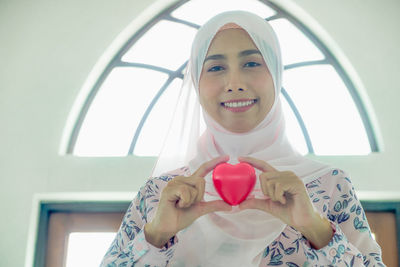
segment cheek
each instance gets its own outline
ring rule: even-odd
[[[217,81],[213,81],[212,79],[205,78],[201,80],[199,84],[199,91],[200,101],[205,104],[209,104],[207,103],[212,102],[219,100],[217,99],[218,95],[218,83]]]
[[[264,99],[263,103],[266,107],[270,108],[274,102],[275,98],[275,92],[273,83],[271,79],[267,79],[263,78],[264,79],[254,79],[254,88],[258,88],[256,89],[259,90],[259,96],[263,99]]]
[[[216,98],[217,97],[213,95],[213,91],[212,88],[204,86],[199,88],[199,97],[200,103],[203,108],[209,112],[212,110],[210,110],[213,105],[214,101]]]

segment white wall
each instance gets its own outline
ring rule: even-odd
[[[122,158],[76,158],[69,156],[59,156],[58,151],[65,122],[74,100],[87,76],[99,57],[126,25],[155,0],[72,1],[60,1],[40,0],[35,1],[11,0],[1,0],[0,5],[0,56],[2,64],[0,71],[0,222],[0,266],[22,266],[24,261],[28,226],[33,193],[40,192],[87,191],[137,191],[148,176],[153,160],[132,157]],[[380,125],[385,147],[384,152],[361,157],[331,157],[319,158],[349,171],[357,190],[399,190],[400,181],[396,165],[400,148],[400,127],[397,108],[400,97],[399,72],[400,62],[400,36],[397,29],[400,24],[400,2],[396,0],[297,0],[295,1],[320,23],[342,49],[354,66],[366,88]]]

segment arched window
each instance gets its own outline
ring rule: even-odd
[[[199,26],[212,16],[223,11],[240,9],[250,11],[259,15],[269,21],[277,34],[282,48],[283,61],[285,69],[281,96],[287,123],[289,138],[302,154],[310,153],[320,155],[364,155],[379,149],[368,113],[355,85],[335,56],[320,39],[297,19],[284,10],[269,1],[255,0],[238,1],[234,0],[192,0],[190,1],[179,1],[164,10],[131,35],[129,39],[123,44],[97,75],[93,74],[85,86],[86,92],[80,95],[64,136],[64,152],[80,156],[123,156],[131,154],[139,156],[156,156],[159,152],[171,118],[183,76],[182,72],[187,63],[191,42]]]

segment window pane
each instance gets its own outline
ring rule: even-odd
[[[173,16],[180,19],[189,21],[199,25],[203,25],[206,21],[215,15],[222,12],[230,10],[243,10],[252,12],[264,18],[270,17],[276,13],[276,12],[264,4],[258,1],[254,0],[245,0],[247,1],[239,0],[192,0],[183,5],[172,13],[172,17]]]
[[[177,69],[189,58],[190,52],[190,47],[196,31],[197,30],[182,24],[163,20],[154,26],[128,50],[126,54],[122,57],[122,61],[140,63],[144,63],[158,66],[173,70]]]
[[[82,233],[72,233],[69,235],[66,262],[66,267],[98,267],[100,264],[102,259],[106,253],[109,247],[116,235],[116,233],[110,232],[92,232],[88,233],[84,232]]]
[[[151,100],[167,78],[166,74],[150,70],[138,68],[115,68],[110,74],[102,85],[92,104],[85,118],[76,143],[74,154],[80,156],[122,156],[127,154],[134,134],[137,126]]]
[[[309,152],[307,146],[304,136],[297,119],[293,111],[286,100],[286,99],[281,93],[280,97],[281,99],[283,112],[285,117],[286,125],[286,130],[287,136],[290,142],[297,151],[303,155],[307,154]]]
[[[324,59],[324,56],[318,48],[296,27],[286,19],[279,19],[270,21],[271,26],[272,26],[277,34],[279,42],[281,47],[282,57],[283,64],[286,65],[303,61],[318,60]]]
[[[284,86],[292,98],[304,120],[314,147],[315,154],[324,155],[368,154],[371,151],[363,124],[357,109],[345,85],[332,66],[328,65],[317,65],[292,69],[285,72]]]
[[[166,135],[171,122],[172,117],[176,104],[182,83],[182,79],[175,79],[165,91],[158,101],[149,115],[143,127],[135,147],[134,154],[140,156],[157,156],[159,153],[163,144]]]
[[[284,75],[284,84],[303,119],[316,154],[325,155],[366,154],[370,152],[370,146],[362,120],[345,84],[332,66],[322,65],[309,67],[303,67],[287,70]],[[127,154],[137,127],[150,103],[167,79],[168,75],[150,70],[119,67],[113,70],[103,84],[90,107],[82,125],[74,147],[74,155],[89,156],[122,156]],[[138,39],[119,60],[127,62],[142,63],[162,67],[173,71],[182,66],[189,56],[190,46],[197,29],[177,22],[161,19]],[[160,151],[175,105],[170,103],[175,101],[180,81],[176,79],[160,98],[144,124],[135,146],[134,154],[141,156],[156,156]],[[168,15],[200,25],[218,13],[230,10],[247,10],[265,18],[278,14],[262,0],[190,0],[180,6]],[[327,57],[334,62],[331,58],[318,48],[321,44],[316,40],[317,45],[294,24],[284,17],[269,21],[277,34],[281,46],[283,63],[287,65],[310,61],[323,60]],[[308,154],[308,148],[298,121],[286,100],[282,98],[282,103],[287,123],[288,139],[301,154]],[[192,116],[192,111],[184,112],[187,118]],[[280,17],[288,14],[279,13]],[[182,139],[176,141],[182,144]]]

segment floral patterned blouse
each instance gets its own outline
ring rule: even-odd
[[[312,266],[384,266],[381,257],[381,249],[372,237],[364,211],[355,193],[354,188],[348,176],[344,171],[336,169],[310,182],[305,185],[311,200],[316,209],[330,220],[334,234],[328,245],[320,249],[314,249],[303,235],[288,225],[281,234],[270,244],[263,251],[260,267],[269,266],[303,267]],[[176,174],[163,176],[149,179],[146,184],[142,187],[130,205],[125,215],[117,235],[103,259],[101,265],[106,267],[133,266],[139,267],[168,266],[169,261],[174,257],[175,244],[180,240],[175,236],[161,249],[153,246],[146,241],[144,234],[144,226],[154,215],[162,189],[166,186],[167,182],[177,175],[188,175],[188,168],[181,168]]]

